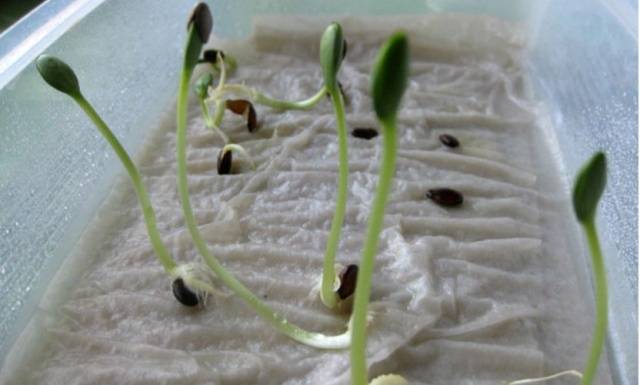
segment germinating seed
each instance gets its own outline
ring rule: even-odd
[[[225,107],[234,113],[239,115],[243,115],[247,120],[247,127],[250,132],[254,132],[257,127],[257,116],[255,110],[253,106],[248,100],[240,99],[236,99],[234,100],[227,100],[225,103]]]
[[[219,175],[226,175],[231,173],[232,159],[232,151],[227,151],[221,150],[218,156],[217,161],[217,170]]]
[[[463,202],[463,198],[462,194],[455,190],[448,188],[440,188],[436,189],[431,189],[426,193],[426,197],[432,200],[439,205],[447,207],[453,207],[461,205]]]
[[[340,299],[343,300],[349,297],[354,293],[356,285],[358,272],[358,265],[352,264],[345,267],[339,275],[340,279],[340,286],[336,292]]]
[[[368,140],[369,140],[377,136],[378,136],[378,131],[372,128],[354,128],[351,133],[354,137],[363,139]]]
[[[457,138],[451,135],[447,134],[443,134],[439,136],[439,138],[440,142],[444,145],[451,148],[455,148],[459,146],[460,144]]]
[[[197,295],[185,285],[182,278],[178,278],[173,281],[172,286],[172,290],[175,297],[180,303],[186,306],[193,307],[199,305],[199,299]]]

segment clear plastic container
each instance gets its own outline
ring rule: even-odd
[[[106,144],[81,113],[66,97],[44,86],[31,62],[43,51],[64,57],[76,70],[86,94],[133,154],[147,132],[157,125],[166,107],[174,101],[182,42],[175,37],[184,35],[184,21],[193,3],[187,1],[49,0],[0,37],[0,235],[0,364],[15,339],[37,308],[45,288],[122,169]],[[468,0],[376,1],[220,1],[210,3],[215,13],[226,15],[215,19],[214,33],[221,38],[238,38],[250,33],[252,16],[270,13],[312,15],[371,15],[461,12],[492,15],[523,24],[529,31],[530,41],[528,61],[538,97],[546,103],[555,131],[553,139],[568,186],[579,165],[599,148],[607,152],[610,162],[610,180],[598,217],[603,238],[611,288],[609,356],[617,384],[637,384],[637,103],[637,5],[630,1],[577,0],[557,2],[538,2],[501,0],[482,2]]]

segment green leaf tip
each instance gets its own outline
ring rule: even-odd
[[[602,152],[596,152],[591,158],[581,169],[578,173],[573,190],[573,204],[575,213],[579,221],[583,223],[594,219],[598,203],[606,186],[606,155]]]
[[[408,39],[405,33],[401,32],[396,32],[387,40],[380,50],[374,63],[371,78],[371,90],[375,112],[380,120],[384,122],[392,121],[395,119],[400,103],[408,82],[409,66],[409,48]]]
[[[337,74],[342,63],[345,44],[340,24],[333,22],[325,30],[322,36],[320,44],[320,61],[324,79],[325,85],[330,92],[334,92],[337,88]]]
[[[209,7],[205,3],[201,2],[196,5],[193,9],[191,13],[187,24],[188,28],[193,24],[194,28],[202,43],[203,44],[207,42],[213,26],[213,19]]]
[[[213,83],[213,75],[210,73],[205,73],[199,77],[195,84],[194,89],[199,98],[202,99],[206,98],[208,94],[208,89]]]
[[[52,87],[59,91],[69,95],[75,97],[80,95],[80,89],[78,80],[74,72],[68,64],[57,58],[46,54],[42,54],[36,60],[36,68],[44,80]]]

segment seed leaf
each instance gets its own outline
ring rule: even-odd
[[[334,22],[328,26],[322,36],[320,44],[320,61],[324,79],[325,85],[330,92],[334,92],[337,85],[337,75],[345,53],[344,42],[341,25]]]
[[[384,122],[391,122],[395,119],[400,102],[407,85],[409,69],[409,49],[408,40],[405,33],[401,32],[397,32],[388,39],[379,52],[373,67],[371,78],[371,91],[373,99],[374,109],[379,119]]]
[[[44,80],[52,87],[59,91],[74,97],[80,96],[80,89],[78,80],[74,72],[69,65],[57,58],[46,54],[43,54],[38,57],[36,61],[36,68]]]
[[[194,89],[199,98],[202,99],[206,98],[208,94],[208,88],[212,85],[213,81],[213,77],[211,73],[206,73],[199,77],[194,86]]]
[[[583,223],[594,219],[597,206],[606,185],[606,155],[602,152],[598,152],[585,164],[579,172],[576,179],[573,191],[573,202],[574,210],[579,221]]]

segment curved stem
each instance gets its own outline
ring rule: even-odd
[[[318,92],[309,98],[301,101],[290,101],[274,99],[267,96],[252,88],[239,84],[225,84],[222,86],[217,88],[214,92],[212,96],[215,100],[222,98],[224,93],[231,92],[244,95],[256,103],[280,110],[305,110],[313,108],[326,94],[326,88],[322,87]]]
[[[245,286],[223,267],[221,263],[211,254],[198,228],[191,206],[188,188],[186,154],[186,133],[187,113],[188,85],[192,70],[185,66],[180,80],[177,110],[177,151],[178,173],[178,188],[186,224],[195,245],[205,262],[228,287],[262,317],[271,324],[279,331],[295,340],[313,347],[328,349],[339,349],[348,347],[350,342],[351,334],[349,330],[339,336],[329,336],[304,330],[297,326],[288,322],[284,317],[274,311],[257,297]]]
[[[207,127],[214,131],[214,132],[220,136],[225,144],[229,142],[229,137],[219,128],[219,124],[220,123],[216,124],[215,120],[211,118],[209,109],[204,99],[198,98],[201,108],[204,120]],[[221,116],[219,119],[218,115],[220,115],[218,111],[219,107],[217,106],[215,118],[221,120]]]
[[[597,233],[594,219],[591,219],[582,224],[585,231],[592,259],[592,264],[595,280],[596,319],[590,351],[586,364],[581,384],[584,385],[590,385],[596,373],[600,356],[605,340],[607,325],[607,284],[605,267]]]
[[[176,264],[169,252],[163,243],[157,227],[155,214],[141,177],[138,170],[126,151],[106,124],[101,118],[90,103],[81,95],[74,97],[74,99],[95,125],[117,155],[128,173],[141,206],[149,237],[156,256],[166,271],[170,273],[176,268]]]
[[[343,225],[346,207],[348,180],[348,161],[347,134],[345,118],[344,105],[341,93],[333,91],[331,95],[336,115],[338,140],[339,142],[339,175],[337,197],[335,210],[327,243],[324,258],[321,292],[321,300],[327,307],[332,308],[336,306],[338,298],[334,290],[335,272],[335,258],[340,238],[340,233]]]
[[[230,150],[240,154],[247,159],[247,160],[250,164],[250,165],[255,171],[256,167],[256,166],[251,157],[245,149],[241,146],[237,144],[226,144],[223,149],[223,152],[227,151],[225,150]]]
[[[364,247],[359,267],[359,272],[357,280],[353,312],[353,317],[351,355],[351,385],[367,385],[366,347],[367,331],[366,325],[367,321],[367,311],[371,289],[371,280],[373,272],[379,237],[383,224],[385,207],[391,186],[395,170],[396,154],[396,142],[395,121],[383,122],[384,142],[383,156],[380,165],[379,177],[376,194],[374,198],[368,224]]]

